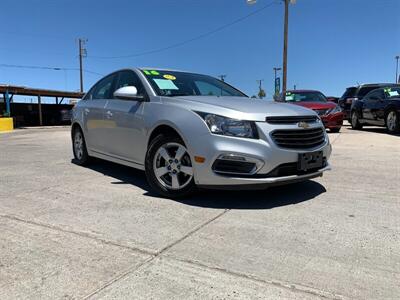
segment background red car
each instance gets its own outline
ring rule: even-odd
[[[327,99],[321,92],[313,90],[290,90],[286,92],[285,98],[281,97],[280,101],[302,106],[313,110],[319,115],[327,129],[330,129],[331,132],[339,132],[343,124],[344,114],[339,106],[335,103],[327,100]]]

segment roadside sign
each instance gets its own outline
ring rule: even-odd
[[[275,79],[275,93],[277,96],[280,92],[280,79],[279,77]]]

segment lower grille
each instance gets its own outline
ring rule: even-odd
[[[321,145],[325,142],[325,136],[323,128],[313,128],[311,129],[305,129],[283,130],[277,130],[272,133],[271,136],[276,145],[283,148],[296,149],[311,149],[317,147]]]
[[[240,161],[231,160],[217,159],[214,163],[212,167],[213,171],[217,173],[230,174],[250,174],[255,171],[257,167],[255,163],[252,162]]]

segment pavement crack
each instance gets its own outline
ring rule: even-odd
[[[192,230],[183,236],[179,239],[168,245],[162,249],[157,253],[157,256],[163,253],[168,250],[174,246],[178,244],[203,228],[214,221],[221,217],[229,211],[231,209],[225,209],[224,211],[218,214],[212,218],[196,227]]]
[[[11,220],[21,222],[27,224],[43,227],[52,230],[61,232],[76,235],[85,238],[94,240],[101,243],[125,249],[142,254],[154,256],[157,252],[147,250],[135,247],[120,244],[113,241],[108,240],[98,237],[92,235],[84,232],[79,232],[62,228],[57,226],[39,222],[23,219],[19,217],[15,216],[7,215],[0,215],[1,218],[5,218]]]
[[[325,299],[335,300],[339,300],[348,299],[345,296],[324,291],[311,287],[299,284],[295,284],[281,281],[278,280],[264,279],[251,275],[243,273],[233,271],[223,268],[216,266],[210,266],[201,262],[195,260],[185,259],[181,259],[171,255],[164,255],[165,258],[176,261],[194,265],[200,267],[210,270],[223,273],[228,275],[258,282],[267,285],[271,285],[282,288],[287,289],[291,291],[303,294],[309,294]]]
[[[124,278],[130,274],[135,272],[144,266],[147,265],[153,261],[156,257],[157,256],[153,256],[148,258],[142,262],[138,265],[136,265],[128,269],[114,277],[109,281],[87,295],[81,298],[84,299],[82,300],[88,299],[94,296],[104,290],[111,285],[116,282]]]
[[[114,283],[139,270],[139,269],[147,267],[151,262],[162,255],[166,251],[194,234],[206,226],[219,218],[229,211],[231,209],[225,209],[224,211],[218,214],[212,218],[201,224],[177,240],[168,245],[146,260],[139,265],[129,269],[121,273],[113,278],[105,284],[89,294],[83,297],[82,299],[89,299],[113,284]]]

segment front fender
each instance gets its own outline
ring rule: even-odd
[[[147,145],[149,142],[150,136],[156,128],[162,125],[166,125],[174,129],[180,135],[187,147],[190,153],[195,153],[195,149],[192,148],[192,140],[205,135],[211,135],[211,134],[207,126],[201,117],[196,113],[188,109],[176,106],[171,106],[155,104],[148,108],[151,114],[146,116],[148,121],[147,140]]]

